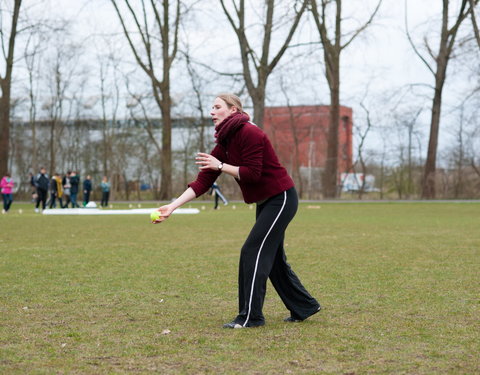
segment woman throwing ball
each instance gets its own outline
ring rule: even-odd
[[[293,181],[279,161],[271,144],[265,133],[249,120],[249,116],[243,111],[240,99],[233,94],[220,94],[214,101],[211,114],[215,129],[216,145],[210,154],[199,153],[196,158],[200,171],[196,179],[181,196],[169,204],[159,208],[162,217],[154,222],[160,223],[170,216],[175,209],[208,191],[219,175],[225,173],[234,177],[240,187],[246,203],[256,203],[256,221],[241,250],[238,282],[239,314],[233,321],[225,324],[223,328],[241,328],[262,326],[266,323],[262,311],[266,288],[266,284],[268,277],[291,315],[284,320],[290,322],[301,322],[320,310],[320,305],[306,290],[287,262],[283,244],[286,228],[296,213],[298,206],[298,199]]]

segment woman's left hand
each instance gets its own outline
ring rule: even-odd
[[[201,170],[211,169],[214,170],[218,170],[218,166],[220,163],[220,161],[212,155],[204,153],[197,153],[196,160],[196,164],[201,166],[198,168]]]

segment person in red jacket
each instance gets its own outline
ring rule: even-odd
[[[275,152],[266,134],[249,120],[249,116],[243,111],[240,99],[232,94],[222,94],[217,96],[213,104],[211,114],[215,129],[216,145],[210,154],[198,153],[195,159],[200,171],[195,181],[191,182],[185,192],[171,203],[158,208],[161,217],[153,222],[156,224],[166,220],[176,208],[207,192],[219,175],[225,173],[235,178],[240,187],[246,203],[256,203],[256,221],[241,250],[238,283],[239,312],[236,318],[222,327],[227,328],[241,328],[262,326],[266,323],[262,310],[266,289],[266,284],[268,277],[291,315],[285,319],[286,322],[301,322],[320,310],[320,305],[306,290],[287,262],[284,247],[285,230],[297,211],[298,199],[293,181],[279,161]]]

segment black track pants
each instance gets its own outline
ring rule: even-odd
[[[297,211],[298,203],[296,189],[292,188],[269,199],[264,203],[257,205],[256,222],[241,250],[239,269],[239,314],[234,322],[247,326],[263,325],[264,321],[262,310],[266,289],[266,283],[269,278],[286,307],[295,319],[304,319],[316,312],[320,306],[316,300],[307,292],[287,262],[283,244],[285,230]]]
[[[37,189],[37,197],[36,208],[38,208],[40,204],[41,202],[42,204],[42,208],[44,211],[46,207],[47,197],[47,190],[39,189]]]

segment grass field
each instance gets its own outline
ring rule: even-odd
[[[322,303],[323,311],[300,324],[283,323],[287,313],[272,287],[268,286],[264,310],[267,321],[265,328],[226,331],[220,327],[236,315],[236,284],[239,250],[253,222],[254,210],[243,204],[230,205],[213,212],[211,202],[200,202],[192,207],[207,206],[199,215],[175,215],[161,225],[150,225],[148,216],[47,216],[33,213],[32,205],[14,204],[11,213],[0,216],[0,374],[119,374],[123,373],[202,374],[480,374],[480,203],[303,203],[287,232],[286,247],[289,262],[307,288]]]

